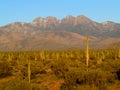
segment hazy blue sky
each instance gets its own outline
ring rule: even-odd
[[[1,0],[0,3],[0,26],[5,25],[12,22],[22,21],[25,22],[29,22],[33,20],[35,18],[39,16],[43,17],[52,16],[56,16],[58,18],[62,18],[68,15],[78,16],[79,15],[84,15],[90,18],[95,21],[99,22],[103,22],[108,20],[110,21],[119,22],[120,24],[120,0]]]

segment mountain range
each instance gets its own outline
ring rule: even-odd
[[[106,21],[102,23],[99,23],[94,21],[83,15],[82,15],[75,17],[69,15],[62,19],[58,19],[55,17],[51,16],[44,18],[38,17],[31,22],[28,23],[24,22],[17,22],[11,23],[7,25],[0,27],[0,49],[1,51],[10,50],[36,50],[47,49],[51,50],[66,49],[83,49],[85,48],[85,44],[86,36],[87,34],[89,37],[89,47],[92,48],[120,48],[120,23],[110,22],[112,21]]]

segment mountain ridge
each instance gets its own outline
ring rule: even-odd
[[[111,21],[108,21],[101,23],[96,22],[83,15],[82,15],[75,17],[74,17],[70,15],[62,19],[57,19],[56,17],[50,16],[49,16],[45,18],[38,17],[33,20],[33,21],[28,23],[24,22],[17,22],[13,23],[0,27],[0,50],[21,50],[48,49],[65,49],[73,47],[76,48],[85,48],[84,42],[87,34],[88,36],[89,34],[89,40],[91,49],[92,48],[105,48],[110,47],[109,45],[113,46],[115,42],[116,43],[120,42],[120,23],[116,23]],[[118,46],[116,45],[118,48],[119,46],[118,44]]]

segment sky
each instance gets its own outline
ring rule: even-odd
[[[77,17],[77,16],[82,15],[86,16],[91,19],[97,22],[111,21],[120,23],[120,0],[0,0],[0,26],[2,26],[6,25],[10,23],[17,22],[30,22],[34,19],[38,17],[42,17],[44,18],[48,16],[54,16],[58,18],[59,19],[66,17],[67,15],[71,15]]]

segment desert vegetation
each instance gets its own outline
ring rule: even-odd
[[[117,87],[119,86],[120,82],[120,50],[118,49],[108,49],[104,50],[100,49],[102,50],[89,50],[89,64],[86,71],[86,51],[84,50],[54,50],[34,51],[8,52],[0,52],[0,90],[113,90],[109,88],[113,85],[117,85]],[[120,90],[118,89],[116,88],[116,90]]]

